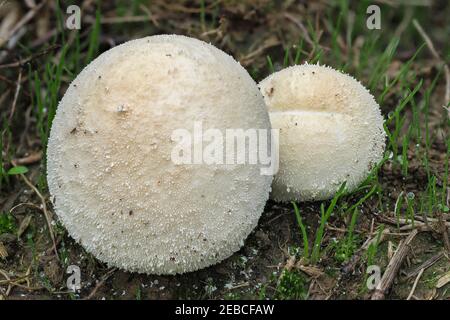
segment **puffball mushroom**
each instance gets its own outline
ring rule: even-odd
[[[260,165],[238,164],[231,167],[204,164],[180,165],[171,161],[171,152],[176,143],[171,137],[174,130],[182,127],[190,131],[196,122],[201,120],[204,128],[259,128],[270,129],[270,120],[261,94],[256,84],[242,66],[230,56],[210,44],[188,37],[173,35],[160,35],[129,41],[102,54],[85,68],[70,85],[59,105],[52,125],[48,148],[48,183],[57,215],[72,237],[100,260],[125,270],[153,274],[174,274],[192,271],[212,265],[228,257],[242,246],[245,239],[256,225],[268,198],[272,177],[260,175]]]
[[[353,190],[366,178],[371,168],[381,160],[385,145],[385,134],[383,128],[383,119],[378,105],[367,89],[360,83],[350,76],[325,66],[305,64],[287,68],[273,74],[260,82],[259,86],[269,111],[273,129],[280,129],[279,170],[274,179],[271,198],[282,202],[293,201],[323,200],[333,197],[345,180],[347,191]]]

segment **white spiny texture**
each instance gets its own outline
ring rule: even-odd
[[[83,70],[72,83],[60,103],[52,127],[48,147],[48,182],[56,213],[72,237],[99,259],[111,265],[130,271],[154,274],[173,274],[193,271],[219,262],[238,250],[257,223],[269,194],[272,177],[260,175],[260,165],[176,165],[171,160],[171,150],[177,143],[171,140],[172,131],[181,128],[193,131],[194,122],[202,120],[204,129],[247,128],[270,129],[270,121],[262,96],[255,83],[244,69],[230,56],[211,45],[188,37],[171,35],[149,37],[128,42],[103,53]]]
[[[382,158],[385,146],[385,133],[383,129],[383,119],[378,105],[367,89],[352,77],[325,66],[306,64],[287,68],[273,74],[260,82],[259,86],[268,108],[273,128],[280,129],[280,166],[272,186],[271,198],[278,201],[303,201],[328,199],[334,196],[342,183],[346,180],[346,188],[350,191],[357,187],[368,175],[370,171]]]

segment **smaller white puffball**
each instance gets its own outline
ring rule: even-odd
[[[278,201],[299,201],[331,199],[344,181],[348,191],[355,189],[368,175],[370,171],[382,158],[385,146],[385,133],[383,127],[383,118],[378,105],[367,89],[359,82],[350,76],[325,66],[304,64],[287,68],[273,74],[260,82],[259,86],[268,107],[273,129],[280,129],[280,166],[272,186],[271,198]]]

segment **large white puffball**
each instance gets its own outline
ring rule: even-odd
[[[71,236],[101,261],[126,270],[155,274],[171,274],[188,272],[212,265],[228,257],[242,246],[245,239],[256,225],[268,198],[272,177],[260,174],[260,165],[245,164],[231,166],[199,164],[175,164],[171,157],[172,150],[179,142],[171,138],[174,130],[185,129],[192,133],[195,123],[201,122],[204,129],[215,128],[224,132],[226,128],[270,128],[270,121],[261,93],[247,72],[230,56],[210,44],[184,36],[160,35],[131,41],[116,47],[102,54],[84,69],[71,84],[59,105],[52,126],[48,147],[48,182],[56,213]]]
[[[322,200],[332,198],[343,182],[346,181],[346,187],[350,191],[357,187],[367,176],[369,172],[382,158],[385,146],[385,133],[383,129],[383,119],[378,105],[367,89],[360,83],[350,76],[325,66],[304,64],[287,68],[273,74],[262,81],[259,86],[268,107],[273,129],[280,129],[280,168],[273,182],[271,198],[280,201],[294,201]]]

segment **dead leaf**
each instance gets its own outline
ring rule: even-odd
[[[389,260],[391,260],[395,252],[394,248],[394,244],[390,241],[388,241],[388,248],[387,255]]]
[[[0,258],[4,259],[8,257],[8,253],[5,247],[1,241],[0,244]]]
[[[296,259],[295,260],[295,256],[290,256],[286,263],[286,264],[284,268],[285,270],[289,271],[294,267]]]
[[[447,284],[450,283],[450,271],[449,271],[437,281],[436,288],[441,288]]]
[[[306,266],[298,264],[298,265],[295,266],[300,270],[305,273],[309,276],[313,278],[317,278],[321,277],[324,273],[323,271],[318,268],[314,266]]]
[[[1,19],[0,28],[0,45],[7,39],[9,34],[14,27],[17,22],[20,18],[20,7],[17,3],[13,2],[4,2],[0,1],[0,4],[4,4],[0,8],[0,21]]]
[[[17,237],[20,238],[21,236],[25,231],[28,227],[31,221],[32,217],[32,215],[27,215],[22,221],[18,229],[17,233]]]

